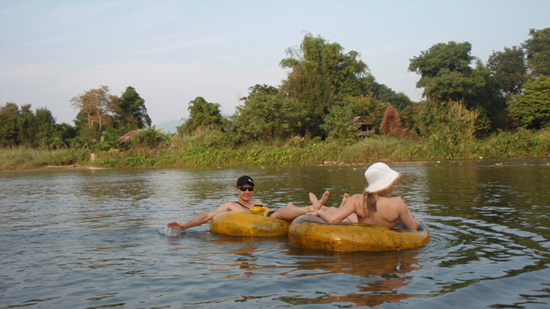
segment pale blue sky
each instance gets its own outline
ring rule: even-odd
[[[77,112],[70,104],[70,99],[100,85],[109,86],[112,94],[120,96],[127,86],[133,86],[144,100],[153,124],[188,117],[188,102],[201,95],[209,102],[219,103],[223,114],[232,115],[239,102],[238,98],[248,95],[248,88],[256,84],[280,85],[288,72],[279,67],[279,62],[286,57],[286,48],[299,46],[306,32],[340,44],[346,52],[357,51],[378,82],[385,84],[397,92],[403,92],[415,101],[420,99],[421,91],[415,85],[420,76],[407,71],[410,60],[436,43],[454,41],[472,43],[472,55],[486,62],[492,52],[519,45],[529,38],[529,30],[550,27],[550,0],[403,1],[284,1],[280,0],[232,1],[211,0],[195,1],[100,1],[0,0],[0,103],[32,104],[33,109],[47,107],[58,121],[72,124]]]

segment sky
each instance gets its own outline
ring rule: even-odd
[[[234,115],[241,98],[248,95],[249,88],[257,84],[280,85],[290,71],[279,66],[280,61],[288,56],[287,49],[298,48],[305,34],[321,37],[329,43],[339,43],[346,52],[357,51],[378,83],[384,84],[397,92],[403,92],[416,102],[421,99],[422,89],[417,89],[418,74],[408,71],[410,60],[437,43],[468,42],[472,45],[471,55],[486,63],[493,52],[520,45],[530,38],[528,30],[550,28],[550,1],[546,0],[398,1],[249,0],[155,1],[51,0],[0,0],[0,107],[11,101],[19,106],[30,104],[32,109],[45,108],[50,110],[58,123],[68,123],[72,125],[78,111],[69,103],[72,98],[103,85],[108,86],[111,94],[119,96],[131,85],[144,100],[148,113],[154,124],[187,118],[189,102],[200,96],[209,102],[220,104],[222,115]]]

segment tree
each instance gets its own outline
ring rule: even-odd
[[[409,97],[402,92],[396,93],[395,91],[383,84],[380,84],[374,81],[371,89],[374,95],[374,97],[380,100],[391,104],[395,108],[400,111],[404,110],[407,107],[415,104]]]
[[[16,127],[17,141],[17,145],[22,145],[28,147],[33,148],[37,146],[36,140],[36,136],[39,130],[35,115],[31,108],[30,104],[22,105],[19,112],[17,114]]]
[[[403,128],[407,130],[409,133],[414,135],[418,133],[416,121],[417,116],[420,112],[421,108],[417,105],[409,105],[411,106],[407,106],[404,110],[400,112],[401,121]]]
[[[409,70],[420,74],[421,77],[416,86],[424,89],[423,95],[433,104],[445,104],[450,101],[459,102],[471,111],[478,111],[482,114],[481,119],[484,125],[476,128],[487,130],[500,127],[502,123],[503,113],[506,106],[505,100],[499,92],[497,84],[491,74],[490,70],[477,59],[475,69],[470,68],[470,62],[475,59],[470,55],[471,46],[469,42],[457,43],[452,41],[448,43],[439,43],[433,46],[427,51],[422,52],[420,56],[411,59]]]
[[[18,105],[12,102],[7,102],[4,106],[0,107],[0,147],[8,147],[15,146],[19,144],[18,137],[18,128],[17,124],[20,111]]]
[[[235,142],[240,143],[259,140],[270,141],[288,138],[301,131],[301,127],[306,117],[306,113],[297,100],[287,97],[280,97],[272,94],[254,93],[249,96],[242,106],[237,106],[237,114],[234,118],[234,129],[236,133]]]
[[[523,88],[524,83],[527,81],[527,67],[525,61],[525,54],[523,50],[515,46],[511,48],[505,48],[503,52],[493,52],[488,60],[487,65],[494,77],[499,89],[505,94],[510,97],[519,94]]]
[[[352,125],[353,117],[357,115],[353,110],[353,105],[335,105],[329,108],[329,114],[324,118],[324,122],[321,126],[321,128],[326,131],[327,139],[338,139],[339,142],[352,141],[355,137],[355,133],[358,131]]]
[[[178,132],[181,134],[185,133],[189,134],[195,131],[199,128],[204,127],[214,127],[221,128],[224,126],[226,119],[221,115],[220,108],[220,104],[207,102],[203,97],[198,97],[193,100],[189,102],[188,112],[189,111],[191,116],[187,120],[182,126],[178,127]]]
[[[322,136],[324,132],[320,129],[320,125],[327,114],[330,106],[342,104],[342,100],[348,96],[359,96],[367,94],[374,79],[369,72],[366,64],[359,59],[359,53],[352,51],[344,54],[343,49],[339,44],[326,42],[323,38],[306,34],[299,49],[288,49],[287,53],[289,57],[284,59],[280,62],[281,67],[291,69],[287,79],[281,84],[281,91],[302,104],[309,117],[303,124],[303,128],[316,136]]]
[[[277,88],[273,86],[265,84],[261,85],[257,84],[249,88],[249,95],[246,97],[241,98],[240,100],[245,101],[255,95],[259,94],[272,95],[276,95],[280,94],[280,90]]]
[[[538,79],[534,79],[527,82],[524,86],[524,90],[522,94],[516,97],[516,99],[510,106],[511,115],[521,120],[521,125],[527,128],[538,129],[550,126],[550,76],[541,75]]]
[[[52,149],[65,147],[66,143],[60,131],[61,128],[56,125],[52,112],[45,108],[40,108],[33,112],[30,104],[23,105],[19,108],[16,103],[7,103],[5,106],[0,108],[0,146],[23,146],[31,148],[35,148],[40,147],[46,149]]]
[[[435,100],[444,102],[449,100],[460,101],[466,96],[474,92],[474,85],[477,81],[471,78],[472,70],[469,65],[473,58],[470,54],[471,44],[467,42],[458,43],[452,41],[448,43],[439,43],[431,47],[429,50],[421,52],[422,55],[412,58],[409,67],[409,71],[415,72],[421,76],[419,81],[416,83],[417,88],[424,88],[423,96],[430,100]]]
[[[145,100],[141,98],[134,88],[129,85],[121,96],[117,111],[116,119],[119,127],[126,127],[126,130],[139,129],[143,129],[151,126],[151,120],[147,112],[145,105]]]
[[[465,96],[461,102],[465,105],[465,107],[472,111],[478,110],[480,114],[477,120],[478,121],[477,126],[478,130],[485,132],[504,127],[507,104],[504,96],[494,77],[488,67],[483,64],[480,60],[476,60],[476,67],[472,72],[473,80],[478,81],[474,86],[475,91],[469,95]]]
[[[118,104],[118,97],[109,94],[109,90],[108,86],[101,86],[97,89],[90,89],[83,94],[72,98],[71,102],[74,107],[80,110],[79,114],[85,118],[86,126],[93,137],[99,138],[99,137],[108,124],[111,122],[112,116],[116,113]]]
[[[400,117],[398,111],[390,104],[387,108],[384,114],[384,117],[380,126],[383,134],[387,136],[398,136],[402,134],[403,130]]]
[[[351,106],[354,116],[360,116],[366,122],[372,123],[373,127],[376,128],[380,126],[383,119],[384,113],[387,108],[388,103],[382,101],[374,97],[373,93],[363,96],[350,96],[346,97],[343,101],[343,106]]]
[[[442,103],[429,101],[421,103],[422,107],[416,117],[415,121],[420,135],[427,138],[432,148],[432,155],[440,155],[448,158],[452,158],[468,148],[467,144],[473,140],[474,133],[478,130],[477,125],[477,119],[479,115],[479,110],[470,111],[462,103],[450,101]]]
[[[541,75],[550,75],[550,28],[546,28],[541,30],[530,29],[529,35],[532,37],[524,43],[523,47],[525,48],[527,55],[527,64],[531,71],[532,77],[537,77]]]

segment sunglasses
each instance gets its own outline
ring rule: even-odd
[[[254,187],[239,187],[239,191],[240,190],[244,192],[248,190],[249,191],[254,191]]]

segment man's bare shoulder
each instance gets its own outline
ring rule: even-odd
[[[235,211],[242,210],[240,209],[244,207],[238,204],[238,203],[234,201],[230,201],[223,204],[219,207],[220,210],[227,211]]]
[[[220,208],[224,209],[225,210],[238,211],[242,211],[247,208],[238,202],[236,201],[230,201],[220,206]],[[262,202],[258,200],[256,200],[249,202],[253,205],[263,205],[263,203]]]

